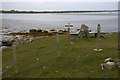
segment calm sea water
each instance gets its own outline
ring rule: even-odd
[[[21,30],[27,30],[33,28],[48,29],[46,30],[53,29],[65,29],[64,25],[68,23],[70,23],[74,25],[74,27],[70,29],[76,29],[81,27],[81,24],[86,24],[89,28],[90,29],[93,31],[95,31],[98,24],[101,24],[101,29],[102,31],[111,32],[117,32],[118,30],[118,16],[116,12],[111,12],[113,13],[105,12],[107,13],[103,12],[105,13],[52,13],[36,14],[2,14],[2,26],[5,27],[10,27],[20,31]]]

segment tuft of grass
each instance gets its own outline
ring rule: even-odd
[[[101,70],[101,68],[100,64],[103,63],[103,62],[106,57],[110,57],[113,59],[117,59],[118,57],[118,37],[117,33],[112,33],[114,34],[105,34],[106,37],[105,38],[101,38],[100,43],[100,48],[102,48],[104,50],[100,52],[93,51],[95,50],[92,50],[96,48],[96,38],[81,39],[81,38],[71,36],[71,37],[69,40],[68,37],[64,35],[60,35],[60,58],[57,58],[57,37],[55,36],[49,37],[45,37],[38,39],[35,40],[31,43],[27,44],[27,43],[19,45],[16,48],[16,53],[18,68],[18,74],[15,74],[14,67],[13,58],[12,47],[8,48],[7,50],[3,51],[2,56],[3,60],[2,58],[3,65],[2,63],[3,70],[6,70],[6,66],[10,66],[12,67],[8,69],[8,71],[3,74],[3,78],[117,78],[118,76],[118,69],[116,68],[111,69],[113,70]],[[38,62],[34,59],[39,58]],[[73,44],[69,43],[72,42]]]

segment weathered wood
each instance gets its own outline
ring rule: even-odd
[[[100,43],[99,39],[100,41],[100,24],[98,24],[97,31],[97,50],[99,50]]]
[[[68,23],[68,39],[70,36],[70,23]]]
[[[57,33],[57,56],[59,59],[60,55],[59,44],[59,33]]]
[[[13,53],[14,61],[15,73],[18,73],[17,67],[16,54],[16,45],[13,45]]]
[[[69,22],[66,26],[65,24],[65,27],[68,27],[68,40],[70,36],[70,27],[73,27],[73,24],[72,26]]]
[[[68,39],[70,36],[70,28],[68,26]]]

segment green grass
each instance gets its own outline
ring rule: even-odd
[[[67,36],[60,36],[60,58],[57,58],[57,44],[56,40],[57,40],[56,36],[49,37],[45,37],[38,39],[35,40],[31,43],[27,44],[27,43],[20,45],[17,46],[16,51],[17,60],[18,66],[18,74],[15,74],[14,67],[12,51],[12,47],[4,51],[3,51],[2,55],[3,59],[2,58],[3,64],[3,70],[4,70],[6,66],[12,66],[7,72],[3,74],[3,78],[117,78],[118,76],[118,69],[116,68],[111,69],[113,70],[101,70],[101,68],[100,64],[103,63],[103,62],[106,57],[110,57],[113,59],[117,59],[118,55],[118,38],[116,33],[112,33],[114,34],[105,34],[106,38],[101,38],[100,45],[100,47],[104,50],[100,52],[93,51],[95,50],[92,50],[96,48],[96,38],[81,39],[81,38],[75,39],[78,37],[71,37],[71,41],[70,39],[69,41]],[[39,61],[35,61],[36,58],[39,58]],[[73,45],[69,43],[72,41],[74,43]],[[43,68],[45,65],[46,69]]]
[[[1,75],[2,71],[2,51],[0,51],[0,80],[2,77],[2,73]]]

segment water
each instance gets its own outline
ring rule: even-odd
[[[102,31],[111,32],[117,32],[118,30],[118,16],[116,12],[111,12],[113,13],[106,12],[102,13],[98,12],[100,13],[46,13],[42,14],[44,13],[34,14],[2,14],[2,26],[4,27],[8,27],[15,28],[15,29],[20,31],[21,30],[28,30],[32,28],[37,28],[50,30],[48,29],[65,29],[64,25],[68,23],[70,23],[74,25],[74,27],[70,29],[76,29],[81,27],[81,24],[86,24],[89,28],[90,29],[93,31],[95,31],[98,24],[101,24],[101,29]]]

